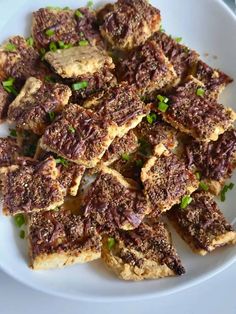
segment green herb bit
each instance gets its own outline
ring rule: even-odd
[[[55,158],[56,164],[61,164],[65,167],[69,166],[68,165],[68,161],[62,157],[58,157],[56,160]]]
[[[16,96],[18,95],[18,93],[14,87],[13,84],[15,80],[14,78],[10,78],[7,80],[2,82],[2,83],[4,90],[8,92],[9,93],[11,93]]]
[[[152,113],[148,114],[146,118],[149,124],[154,124],[152,123],[156,122],[157,118],[157,115],[155,113]]]
[[[67,49],[72,47],[74,46],[70,43],[64,45],[64,49]]]
[[[55,33],[56,32],[52,29],[47,29],[45,32],[45,34],[49,37],[53,36]]]
[[[20,230],[19,235],[19,236],[21,239],[25,239],[25,231],[24,230]]]
[[[111,237],[110,236],[107,240],[107,245],[109,250],[110,250],[114,247],[116,243],[115,238]]]
[[[79,41],[79,46],[88,46],[89,42],[86,40],[83,40]]]
[[[10,43],[8,43],[7,45],[6,43],[5,50],[11,52],[16,51],[16,46],[14,44]]]
[[[72,84],[72,89],[76,91],[81,89],[85,89],[88,85],[88,82],[86,81],[83,81],[79,82]]]
[[[142,168],[143,164],[143,161],[141,159],[137,159],[139,160],[136,160],[136,166],[140,168]]]
[[[13,86],[13,84],[15,80],[15,79],[10,77],[9,79],[8,77],[8,80],[2,82],[3,87],[9,87]]]
[[[81,13],[80,10],[76,10],[75,13],[76,16],[80,18],[83,18],[84,16],[85,15]]]
[[[161,32],[165,32],[165,29],[164,29],[162,24],[161,23],[159,30]]]
[[[56,52],[55,51],[57,50],[57,46],[55,42],[50,42],[49,47],[50,51]]]
[[[55,83],[55,78],[53,76],[47,75],[49,76],[45,76],[44,78],[46,82]]]
[[[14,220],[15,224],[18,228],[21,228],[25,223],[25,218],[23,214],[18,214],[14,216]]]
[[[169,105],[163,102],[160,102],[158,105],[158,109],[162,112],[164,112],[162,113],[166,112],[169,106]]]
[[[94,4],[93,5],[93,1],[88,1],[87,6],[88,7],[91,9],[92,8]]]
[[[71,126],[69,126],[68,129],[71,133],[75,133],[76,130]]]
[[[187,195],[183,197],[181,201],[181,206],[180,204],[181,209],[185,209],[192,201],[192,198],[188,195]]]
[[[46,49],[45,48],[41,48],[39,51],[41,58],[41,60],[44,60],[45,52],[46,54]]]
[[[209,190],[209,188],[207,184],[202,181],[199,183],[199,186],[202,190],[207,191]]]
[[[195,175],[198,180],[202,179],[201,178],[201,173],[200,172],[196,172]]]
[[[28,46],[32,47],[34,43],[34,41],[32,37],[29,37],[26,41],[28,45]]]
[[[196,93],[197,96],[199,96],[203,97],[205,93],[205,90],[202,88],[197,88]]]
[[[53,122],[55,118],[55,112],[49,112],[48,115],[51,122]]]
[[[174,40],[178,43],[180,43],[182,41],[182,37],[175,37]]]
[[[168,103],[169,99],[166,97],[161,95],[157,95],[157,100],[159,100],[161,102]]]
[[[125,153],[124,152],[121,156],[123,160],[128,161],[132,158],[131,157],[129,154]]]
[[[220,194],[221,201],[224,202],[226,199],[226,192],[227,194],[228,190],[232,190],[234,186],[234,184],[232,183],[228,184],[230,185],[225,185],[222,190]]]
[[[10,136],[15,137],[17,137],[17,131],[14,129],[9,129],[10,132]]]
[[[231,190],[234,188],[234,183],[231,182],[228,186],[228,189]]]

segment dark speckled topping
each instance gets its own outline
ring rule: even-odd
[[[208,193],[204,192],[196,192],[191,195],[192,199],[193,198],[192,202],[188,205],[186,209],[182,209],[178,206],[173,207],[168,213],[168,215],[174,222],[178,229],[180,229],[183,234],[190,238],[194,245],[198,249],[203,249],[208,250],[214,239],[218,236],[222,236],[228,232],[233,230],[231,225],[227,222],[223,215],[218,208],[218,207],[212,196]]]
[[[170,36],[169,36],[163,32],[156,32],[152,38],[154,40],[160,45],[163,50],[164,53],[169,60],[173,66],[178,76],[181,78],[185,77],[189,72],[193,66],[197,62],[198,56],[197,52],[194,51],[187,48],[187,47],[176,42],[176,40]]]
[[[76,185],[76,180],[84,174],[85,168],[83,165],[79,165],[71,162],[69,162],[65,165],[67,166],[60,164],[59,163],[58,168],[60,172],[58,180],[65,190],[68,191],[69,188],[75,185]]]
[[[117,180],[117,179],[114,175],[101,172],[93,184],[85,198],[83,209],[84,215],[91,218],[96,221],[101,230],[114,230],[114,228],[124,228],[127,224],[132,226],[134,228],[140,224],[147,210],[147,204],[142,192],[127,187]]]
[[[205,143],[192,140],[189,144],[186,145],[186,152],[187,162],[189,166],[195,165],[195,166],[201,173],[202,177],[215,180],[218,180],[226,178],[230,176],[235,166],[236,140],[236,129],[232,129],[227,131],[219,137],[217,141],[212,141],[208,143]]]
[[[185,273],[185,270],[181,263],[180,259],[174,247],[172,246],[169,233],[165,226],[162,222],[158,222],[152,225],[148,225],[147,223],[142,223],[137,229],[130,231],[121,231],[119,236],[124,242],[126,248],[133,250],[137,250],[143,254],[143,258],[150,259],[156,261],[162,265],[166,264],[169,268],[173,270],[176,274],[181,275]],[[141,267],[142,265],[142,260],[139,259],[130,252],[129,254],[121,252],[121,258],[127,263]]]
[[[82,252],[84,250],[89,249],[99,251],[101,244],[100,238],[95,229],[89,221],[77,215],[69,213],[71,212],[59,210],[57,211],[50,211],[30,214],[29,219],[29,239],[32,251],[33,258],[34,258],[42,254],[48,254],[72,251]]]
[[[9,106],[13,99],[12,95],[6,92],[3,88],[2,84],[0,84],[0,122],[6,119]]]
[[[21,150],[16,141],[17,140],[9,137],[7,138],[0,138],[0,166],[7,166],[12,164],[16,161],[17,157],[21,155]]]

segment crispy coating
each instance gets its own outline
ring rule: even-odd
[[[204,255],[214,250],[219,247],[236,242],[236,233],[224,217],[213,198],[209,193],[197,191],[191,195],[193,201],[184,209],[182,209],[178,206],[173,207],[167,214],[176,229],[183,239],[189,244],[193,251],[199,254]]]
[[[29,217],[29,236],[28,234],[29,241],[31,264],[32,269],[41,269],[56,268],[78,263],[82,263],[91,261],[100,257],[101,253],[101,238],[98,234],[95,229],[89,221],[77,215],[69,213],[71,211],[61,210],[56,211],[50,211],[30,214]]]
[[[46,150],[53,152],[73,162],[84,165],[89,168],[91,168],[95,166],[101,158],[115,137],[116,135],[116,125],[111,122],[108,122],[103,116],[102,118],[96,113],[90,110],[85,109],[75,104],[68,104],[66,107],[61,116],[47,128],[41,140],[41,147]]]
[[[59,112],[62,111],[63,107],[67,104],[71,95],[71,92],[69,87],[65,85],[57,83],[53,84],[49,83],[45,83],[31,76],[26,82],[20,93],[10,105],[8,112],[8,121],[11,123],[16,123],[16,126],[21,129],[30,130],[39,135],[43,134],[47,125],[51,123],[50,114],[54,115]]]
[[[16,139],[14,138],[9,137],[5,138],[0,138],[0,165],[1,167],[10,166],[10,165],[15,163],[17,159],[17,157],[21,156],[21,149],[17,143]]]
[[[106,6],[105,11],[103,8],[102,14],[99,15],[102,20],[102,24],[100,28],[101,33],[104,38],[113,48],[126,49],[130,49],[139,45],[146,41],[153,33],[159,29],[161,17],[160,16],[160,11],[152,6],[145,0],[119,0],[112,6]]]
[[[63,203],[63,196],[62,189],[58,181],[58,172],[56,168],[56,164],[54,158],[49,158],[46,160],[41,162],[27,161],[18,165],[14,165],[1,169],[3,189],[3,213],[6,215],[14,215],[20,213],[27,213],[53,209]]]
[[[173,67],[164,54],[161,48],[154,40],[149,40],[141,46],[131,52],[128,57],[123,59],[118,66],[117,75],[120,81],[127,81],[131,85],[135,86],[139,93],[143,94],[152,92],[155,90],[159,90],[166,86],[167,86],[174,82],[176,78],[176,74]]]
[[[137,229],[130,231],[121,231],[115,234],[110,237],[106,237],[103,242],[102,253],[102,259],[111,270],[120,278],[126,280],[136,280],[151,279],[184,274],[185,270],[175,249],[172,244],[171,237],[163,222],[157,222],[152,225],[148,225],[147,223],[142,223]],[[113,247],[109,247],[109,239],[113,239],[114,243]]]
[[[0,123],[4,121],[6,121],[5,120],[7,116],[8,109],[10,104],[14,98],[13,95],[12,95],[5,91],[1,83],[0,85]]]

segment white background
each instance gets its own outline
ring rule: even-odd
[[[168,296],[150,300],[120,303],[108,303],[104,304],[79,302],[53,297],[30,289],[15,281],[0,271],[0,314],[26,314],[31,313],[35,314],[48,313],[52,314],[89,313],[103,314],[110,313],[114,314],[119,313],[157,313],[193,314],[198,313],[205,314],[224,314],[222,313],[232,314],[236,314],[236,263],[222,273],[211,279],[199,285],[187,290]],[[5,2],[0,0],[0,11]],[[234,0],[228,0],[227,2],[232,4]]]

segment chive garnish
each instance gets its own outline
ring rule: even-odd
[[[55,118],[55,112],[49,112],[48,115],[51,122],[53,122]]]
[[[83,81],[79,82],[72,84],[72,89],[76,91],[81,89],[85,89],[88,85],[88,82],[86,81]]]
[[[195,175],[198,180],[202,179],[201,178],[201,173],[200,172],[196,172]]]
[[[79,41],[79,46],[86,46],[90,43],[86,40],[83,40]]]
[[[50,51],[51,51],[55,52],[57,49],[56,43],[54,42],[50,42],[49,47]]]
[[[162,24],[161,23],[159,30],[161,32],[165,32],[165,29],[164,29]]]
[[[202,88],[197,88],[196,93],[197,96],[199,96],[203,97],[205,93],[205,90]]]
[[[75,15],[80,18],[83,18],[84,16],[85,15],[81,13],[80,10],[77,9],[75,12]]]
[[[11,78],[9,78],[5,81],[2,82],[3,87],[9,87],[13,86],[13,84],[15,80],[16,79],[9,77]]]
[[[128,161],[132,158],[131,157],[129,154],[125,153],[124,152],[121,156],[123,160]]]
[[[68,129],[71,133],[75,133],[76,130],[71,126],[69,126]]]
[[[162,112],[163,112],[163,113],[167,111],[168,107],[169,107],[168,104],[160,102],[158,105],[158,109]]]
[[[11,52],[16,51],[16,46],[14,44],[10,43],[8,43],[7,45],[6,43],[5,50]]]
[[[43,60],[46,52],[46,49],[45,48],[41,48],[39,51],[41,58],[41,60]]]
[[[69,166],[68,165],[68,161],[62,157],[57,156],[59,157],[56,159],[55,160],[56,164],[61,164],[65,167]]]
[[[166,97],[161,95],[157,95],[157,100],[159,100],[161,102],[168,103],[169,99]]]
[[[110,250],[114,247],[116,242],[114,238],[113,237],[109,237],[107,240],[107,245],[109,250]]]
[[[29,47],[30,45],[32,47],[34,43],[34,41],[32,37],[29,37],[26,41]]]
[[[182,41],[182,37],[175,37],[174,40],[178,43],[180,43]]]
[[[65,43],[63,41],[59,41],[57,42],[59,47],[59,48],[64,49],[65,47]]]
[[[87,7],[92,8],[93,6],[93,1],[88,1],[87,6]]]
[[[10,133],[10,136],[15,137],[17,137],[17,133],[15,129],[9,129]]]
[[[207,191],[208,191],[209,188],[207,184],[202,181],[199,183],[199,186],[202,190]]]
[[[2,82],[2,83],[4,90],[8,92],[8,93],[12,93],[15,96],[19,95],[18,94],[18,93],[14,87],[13,85],[15,80],[14,78],[8,78],[8,80]]]
[[[181,206],[180,204],[181,209],[185,209],[192,201],[192,198],[188,195],[187,195],[183,197],[181,201]]]
[[[221,201],[224,202],[226,198],[226,194],[228,191],[233,189],[234,185],[234,183],[230,183],[229,185],[225,185],[222,190],[220,194]]]
[[[16,215],[15,215],[14,219],[15,225],[19,228],[21,228],[25,223],[25,218],[23,214],[18,214]]]
[[[155,113],[152,113],[148,114],[146,118],[149,124],[154,124],[152,123],[156,122],[157,118],[157,115]]]
[[[53,36],[55,32],[53,29],[47,29],[45,32],[45,34],[49,37]]]
[[[19,235],[20,238],[23,239],[25,238],[25,231],[24,230],[20,230]]]

